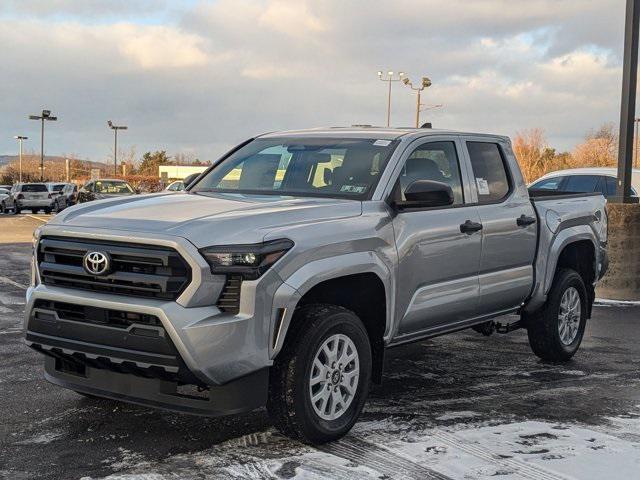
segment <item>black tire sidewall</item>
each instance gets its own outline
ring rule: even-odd
[[[300,363],[294,381],[296,389],[298,393],[294,407],[297,415],[302,421],[301,427],[306,437],[315,441],[321,442],[334,437],[341,436],[351,428],[358,418],[367,398],[371,376],[372,361],[370,344],[364,327],[356,315],[348,311],[343,311],[329,315],[323,319],[312,335],[308,335],[299,345],[298,352]],[[309,393],[309,379],[314,357],[323,342],[333,334],[343,334],[349,337],[355,345],[358,352],[360,373],[358,381],[357,393],[345,413],[335,420],[330,421],[320,418],[316,413],[312,405]]]
[[[587,294],[585,286],[581,278],[578,273],[572,270],[565,270],[558,279],[551,295],[551,301],[548,306],[546,314],[549,325],[552,335],[552,340],[558,350],[563,351],[568,355],[573,355],[578,349],[583,339],[587,318]],[[571,344],[566,345],[560,340],[559,323],[559,317],[560,304],[565,291],[573,286],[578,292],[580,299],[581,316],[577,335]]]

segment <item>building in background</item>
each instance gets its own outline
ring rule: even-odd
[[[183,179],[191,174],[200,173],[207,169],[209,165],[191,166],[193,165],[187,166],[181,165],[177,166],[165,165],[158,166],[159,170],[158,175],[165,182],[170,179],[175,180],[179,179]]]

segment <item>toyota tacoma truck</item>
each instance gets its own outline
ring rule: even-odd
[[[265,134],[245,141],[217,161],[182,193],[171,192],[109,199],[70,207],[35,232],[31,284],[27,292],[25,327],[27,345],[44,355],[46,380],[82,394],[189,413],[214,416],[244,412],[265,406],[278,430],[307,442],[320,443],[340,438],[354,425],[366,401],[371,383],[382,380],[385,351],[391,347],[473,327],[484,334],[526,328],[532,352],[546,361],[567,362],[579,348],[594,301],[594,286],[606,270],[607,219],[604,198],[598,194],[558,194],[528,191],[507,137],[425,129],[391,129],[355,127],[316,129]]]

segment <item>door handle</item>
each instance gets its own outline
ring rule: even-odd
[[[465,223],[464,223],[460,225],[460,229],[461,233],[466,233],[470,235],[478,231],[482,230],[483,226],[481,223],[473,222],[470,220],[466,220]]]
[[[536,218],[532,216],[528,216],[523,214],[516,220],[518,226],[523,227],[525,227],[533,224],[536,223]]]

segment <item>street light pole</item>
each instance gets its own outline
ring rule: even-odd
[[[640,122],[640,118],[635,118],[635,149],[634,164],[634,168],[637,168],[638,164],[638,125]]]
[[[45,121],[57,121],[57,116],[51,116],[51,111],[43,109],[40,116],[36,115],[30,115],[28,119],[35,120],[41,120],[41,151],[40,174],[40,181],[43,182],[44,180],[44,125]]]
[[[635,117],[638,57],[638,47],[640,28],[640,0],[627,0],[626,7],[623,70],[621,104],[618,161],[618,183],[615,201],[621,203],[637,203],[637,198],[632,197],[631,184],[633,161],[633,124]]]
[[[114,125],[110,119],[107,123],[110,129],[114,130],[114,176],[117,176],[117,136],[118,130],[127,130],[128,128],[129,127],[123,125],[121,126]]]
[[[25,136],[18,135],[13,137],[18,140],[19,144],[19,182],[22,183],[22,167],[23,145],[23,140],[27,140],[28,138],[29,137]]]
[[[416,88],[410,80],[410,79],[405,77],[402,82],[407,86],[409,86],[412,90],[417,92],[416,114],[415,123],[415,127],[419,129],[420,123],[420,113],[422,104],[421,103],[421,94],[424,89],[430,87],[432,84],[431,80],[427,77],[422,77],[421,84]]]
[[[390,125],[391,100],[392,82],[397,82],[402,80],[404,76],[404,72],[398,72],[398,78],[394,77],[394,71],[388,71],[385,78],[382,71],[378,71],[378,76],[380,80],[384,82],[388,82],[387,110],[387,119],[386,126],[389,127]]]

